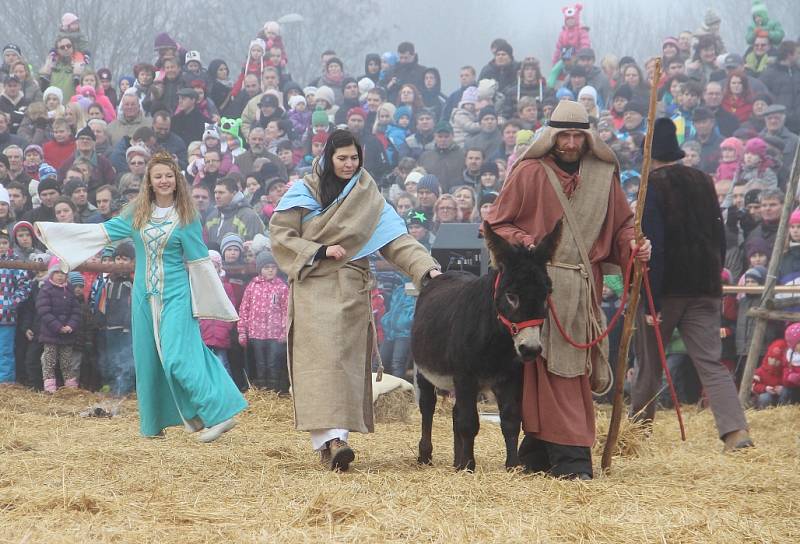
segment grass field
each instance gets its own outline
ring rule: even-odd
[[[327,473],[310,451],[307,435],[293,431],[291,402],[269,394],[249,392],[250,409],[240,418],[240,425],[214,444],[200,445],[181,429],[170,429],[163,441],[139,438],[135,401],[124,401],[120,415],[111,419],[83,418],[77,414],[101,398],[90,393],[63,391],[51,396],[6,386],[0,390],[0,542],[27,543],[95,542],[134,543],[273,542],[715,542],[800,542],[800,444],[800,405],[748,414],[757,448],[733,455],[722,455],[710,412],[685,409],[688,441],[681,444],[674,413],[660,413],[650,440],[624,427],[625,456],[615,458],[611,474],[586,483],[504,471],[502,438],[498,426],[484,422],[476,444],[477,471],[472,475],[452,471],[451,424],[445,409],[436,415],[434,431],[434,467],[418,467],[415,462],[419,417],[414,411],[408,423],[378,424],[376,434],[350,436],[358,456],[350,473]],[[597,419],[602,432],[608,420],[603,411]]]

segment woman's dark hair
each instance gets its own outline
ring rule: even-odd
[[[65,204],[69,206],[73,213],[73,223],[81,223],[81,219],[79,213],[79,211],[75,203],[70,199],[64,196],[58,198],[58,199],[53,206],[53,210],[59,204]]]
[[[356,147],[359,159],[359,168],[363,167],[363,154],[361,146],[356,136],[347,130],[339,129],[335,129],[331,134],[327,141],[321,158],[317,165],[317,173],[320,179],[319,197],[321,205],[325,208],[335,201],[341,192],[343,186],[342,181],[335,174],[333,163],[333,157],[337,149],[353,145]]]

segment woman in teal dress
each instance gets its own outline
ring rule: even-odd
[[[220,361],[202,342],[198,319],[203,318],[236,321],[238,317],[220,282],[202,239],[200,221],[192,205],[186,182],[173,158],[167,153],[157,153],[149,163],[139,195],[120,215],[102,224],[74,224],[36,223],[40,239],[70,268],[74,268],[112,242],[132,237],[136,252],[132,308],[132,331],[141,433],[145,436],[160,436],[167,426],[183,425],[191,432],[198,431],[198,441],[210,442],[235,426],[234,416],[246,408],[246,402]]]

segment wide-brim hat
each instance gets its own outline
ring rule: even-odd
[[[617,162],[616,156],[608,145],[604,143],[597,133],[591,127],[586,109],[580,103],[564,100],[558,103],[552,114],[547,126],[543,128],[522,156],[521,159],[534,159],[541,158],[547,155],[555,145],[557,135],[562,132],[569,131],[579,131],[585,134],[587,143],[592,154],[596,156],[599,160],[613,164]]]

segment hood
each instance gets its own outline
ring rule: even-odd
[[[423,88],[420,90],[422,95],[427,95],[438,96],[441,92],[441,77],[438,68],[427,68],[424,73],[430,73],[434,74],[436,81],[436,85],[431,89],[427,89],[423,84]]]
[[[226,206],[219,208],[219,211],[224,214],[234,213],[238,212],[241,208],[251,208],[251,205],[247,201],[243,193],[239,190],[234,196],[231,202]]]
[[[368,65],[370,61],[376,61],[380,68],[381,64],[381,58],[379,54],[374,53],[370,53],[366,55],[364,65],[364,73],[369,77]]]

